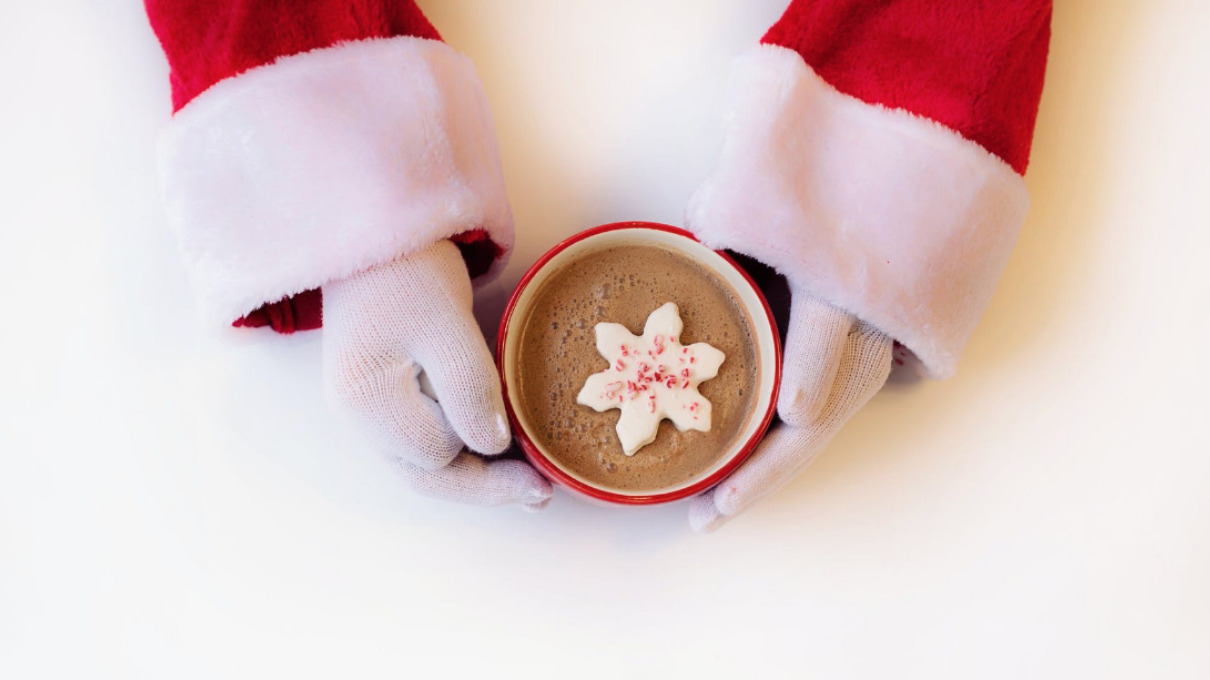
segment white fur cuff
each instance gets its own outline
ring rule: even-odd
[[[217,83],[177,113],[160,141],[160,161],[166,208],[207,318],[228,323],[267,303],[347,276],[464,231],[483,228],[505,254],[513,247],[513,223],[505,193],[495,134],[484,94],[470,61],[441,42],[405,37],[348,43],[287,57]],[[491,267],[494,274],[505,264],[503,255]]]
[[[759,259],[827,301],[882,329],[915,353],[931,377],[948,377],[990,299],[1028,210],[1028,194],[1023,179],[1001,160],[948,128],[909,113],[868,104],[837,91],[810,69],[796,52],[775,46],[762,46],[738,58],[732,78],[732,107],[719,167],[690,200],[687,216],[689,227],[710,247],[731,249]]]

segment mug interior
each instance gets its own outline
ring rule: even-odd
[[[708,248],[680,229],[647,223],[626,223],[596,228],[572,237],[554,248],[535,264],[521,281],[510,302],[500,329],[499,361],[507,405],[518,437],[528,455],[541,457],[535,463],[567,486],[601,500],[632,504],[664,502],[692,494],[716,482],[751,452],[771,421],[780,374],[780,350],[775,324],[763,296],[748,276],[730,259]],[[757,400],[745,423],[730,448],[715,464],[687,481],[671,487],[637,491],[605,486],[587,480],[565,466],[538,442],[524,409],[512,403],[510,395],[519,394],[517,364],[521,331],[537,294],[548,277],[580,258],[611,247],[641,245],[660,247],[677,252],[704,266],[727,283],[749,318],[757,344]]]

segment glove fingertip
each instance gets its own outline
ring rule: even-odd
[[[487,450],[478,452],[484,455],[493,456],[506,452],[512,443],[512,435],[508,419],[505,414],[501,412],[496,412],[494,419],[494,428],[491,433],[491,437],[487,442]]]
[[[715,502],[714,491],[709,491],[691,499],[689,506],[689,522],[693,531],[700,534],[705,534],[713,532],[726,523],[729,519],[718,507]]]
[[[496,472],[503,478],[511,480],[510,486],[513,490],[511,502],[522,505],[524,509],[535,512],[544,509],[549,503],[553,495],[553,488],[549,481],[523,461],[508,460],[492,463]]]
[[[446,417],[460,437],[470,449],[476,453],[487,456],[499,455],[507,450],[513,441],[508,419],[505,415],[502,396],[498,394],[470,396],[473,390],[467,389],[461,399],[447,398],[442,404]]]
[[[787,386],[780,394],[777,408],[779,416],[786,422],[799,427],[804,426],[818,418],[826,401],[827,393],[818,388],[813,390],[799,386]]]
[[[538,513],[548,507],[552,499],[549,495],[547,497],[535,503],[530,503],[522,505],[522,509],[528,513]]]

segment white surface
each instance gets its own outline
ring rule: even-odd
[[[1205,678],[1210,674],[1210,419],[1207,415],[1208,191],[1210,6],[1196,1],[1059,0],[1051,61],[1031,170],[1032,213],[992,306],[953,381],[891,388],[876,398],[807,474],[715,536],[690,535],[681,505],[632,513],[557,499],[542,515],[450,507],[403,494],[387,465],[326,413],[320,393],[320,337],[207,330],[197,323],[154,190],[152,141],[169,114],[166,68],[136,1],[120,2],[5,3],[0,18],[0,169],[0,300],[4,313],[0,470],[0,678],[425,677],[436,675],[610,677],[615,675],[1012,678],[1123,677]],[[421,2],[452,43],[476,59],[492,103],[522,243],[503,282],[481,295],[481,315],[490,321],[522,269],[560,236],[593,224],[632,217],[679,222],[685,198],[710,167],[721,125],[716,116],[727,58],[757,38],[786,1],[469,2]]]

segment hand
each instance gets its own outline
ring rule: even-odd
[[[893,342],[888,335],[819,299],[791,282],[791,313],[784,353],[782,381],[778,410],[782,422],[773,428],[748,460],[716,486],[691,500],[689,521],[696,532],[710,532],[725,524],[729,519],[775,491],[811,464],[846,422],[883,387],[891,369]]]
[[[382,264],[324,287],[324,359],[325,389],[335,408],[350,413],[378,438],[389,457],[398,462],[407,483],[419,493],[442,499],[480,505],[521,504],[533,510],[547,505],[552,492],[550,484],[522,460],[485,460],[506,450],[511,441],[499,380],[488,348],[472,314],[472,290],[465,265],[455,244],[443,239],[423,251]],[[436,401],[422,391],[422,377],[430,381]]]

